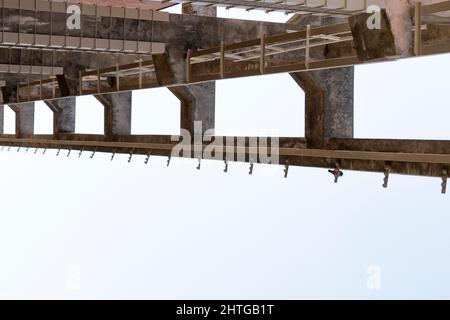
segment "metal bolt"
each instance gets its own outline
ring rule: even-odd
[[[442,186],[441,192],[442,194],[446,194],[447,185],[448,175],[448,171],[449,170],[446,169],[442,170],[442,181],[441,188]]]
[[[385,167],[383,183],[383,188],[387,188],[388,187],[389,177],[391,169],[390,165]]]
[[[286,161],[285,165],[284,174],[284,178],[287,178],[288,177],[289,167],[290,166],[289,161]]]
[[[150,153],[148,154],[147,155],[144,162],[146,164],[148,164],[150,157]]]
[[[344,173],[340,170],[340,166],[339,163],[336,163],[335,168],[334,170],[328,170],[328,172],[332,174],[334,177],[334,183],[338,183],[338,179],[344,175]]]

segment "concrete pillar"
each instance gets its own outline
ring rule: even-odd
[[[104,133],[107,138],[111,138],[115,135],[131,135],[131,120],[132,98],[132,91],[128,92],[124,92],[108,94],[98,95],[94,96],[105,106],[104,129]]]
[[[181,101],[181,128],[193,133],[194,129],[194,121],[202,121],[202,134],[207,130],[214,129],[215,123],[215,82],[208,82],[199,84],[185,86],[169,87],[170,91]]]
[[[395,45],[396,51],[399,56],[407,56],[411,54],[412,36],[412,22],[409,10],[412,2],[411,0],[398,0],[394,1],[387,1],[386,5],[387,11],[390,21],[391,29],[394,36],[395,41]]]
[[[216,87],[214,81],[203,83],[169,88],[174,95],[181,101],[181,128],[190,131],[193,138],[194,122],[198,121],[202,121],[202,134],[207,130],[213,130],[215,125],[215,93]],[[195,15],[217,17],[217,9],[211,6],[207,7],[190,3],[182,4],[182,13]]]
[[[17,105],[9,105],[11,109],[15,112],[16,118],[16,127],[15,131],[17,137],[22,137],[29,136],[34,134],[34,112],[35,114],[34,102],[29,103],[24,103]]]
[[[323,148],[325,138],[353,138],[354,126],[354,103],[353,99],[354,89],[354,67],[347,67],[338,69],[322,70],[310,72],[292,73],[291,75],[305,92],[305,135],[308,148]]]
[[[69,98],[64,98],[46,101],[45,102],[50,108],[53,112],[54,115],[53,120],[53,127],[54,135],[70,133],[75,133],[76,109],[76,97],[67,97]]]

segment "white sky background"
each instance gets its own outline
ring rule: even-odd
[[[58,158],[54,149],[45,154],[13,150],[0,153],[2,176],[0,187],[0,298],[355,298],[450,298],[450,235],[449,196],[440,195],[440,179],[391,176],[389,190],[382,189],[382,174],[347,172],[336,186],[327,170],[291,167],[288,179],[284,179],[281,167],[255,166],[254,175],[248,176],[248,165],[231,163],[227,174],[223,173],[223,162],[203,161],[201,171],[195,170],[196,160],[173,159],[169,168],[165,158],[153,157],[146,167],[143,157],[134,157],[130,165],[125,154],[111,162],[109,154],[98,154],[91,160],[86,152],[79,160],[74,152],[68,159],[64,150]],[[360,67],[356,68],[355,109],[355,128],[357,137],[450,139],[447,123],[450,114],[448,84],[444,71],[450,64],[450,55]],[[236,133],[278,132],[288,135],[303,135],[304,95],[286,74],[217,82],[217,131]],[[151,89],[134,94],[133,133],[177,133],[179,121],[179,104],[166,89]],[[77,109],[77,132],[96,132],[103,128],[102,110],[93,98],[79,98]],[[367,267],[377,265],[381,271],[381,290],[368,290]],[[41,105],[37,111],[36,129],[43,132],[51,127],[51,114]],[[220,10],[221,17],[230,14],[246,17],[251,14]],[[8,111],[6,125],[11,128],[14,119]],[[281,19],[286,17],[261,13],[263,17]],[[75,284],[79,270],[80,288]]]

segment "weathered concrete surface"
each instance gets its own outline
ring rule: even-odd
[[[105,108],[104,127],[104,133],[107,138],[111,138],[116,135],[131,135],[131,123],[132,101],[132,92],[121,92],[111,94],[95,95],[96,98],[103,104]]]
[[[120,27],[110,29],[108,23],[106,27],[101,19],[95,19],[88,24],[84,25],[83,36],[96,36],[101,39],[121,40],[125,39],[166,43],[166,55],[172,76],[171,84],[182,84],[186,83],[185,61],[187,49],[207,48],[220,45],[221,39],[228,43],[253,39],[265,34],[269,35],[274,34],[284,33],[288,30],[301,30],[300,26],[289,24],[239,20],[235,19],[225,19],[189,14],[175,15],[169,15],[169,21],[143,21],[139,24],[131,19],[127,19],[127,27],[124,34]],[[69,97],[79,94],[79,72],[88,69],[95,69],[136,62],[140,58],[144,60],[150,60],[152,55],[140,55],[122,52],[112,53],[85,51],[54,51],[35,47],[26,49],[13,49],[10,57],[8,49],[1,49],[0,59],[7,63],[13,62],[19,64],[53,66],[64,67],[64,77]],[[9,103],[16,103],[16,83],[39,79],[40,75],[29,75],[25,77],[15,74],[2,74],[7,83],[5,100]],[[54,13],[52,34],[56,36],[70,35],[76,37],[81,35],[80,30],[66,30],[66,15],[61,13]],[[43,35],[50,34],[49,24],[45,15],[39,15],[36,24],[37,31],[33,25],[21,27],[21,33],[32,33],[37,32]],[[8,19],[8,31],[19,32],[19,10],[11,10]],[[124,19],[115,18],[115,24],[124,26]],[[22,10],[20,14],[34,16],[34,12]],[[0,20],[0,30],[3,25]],[[153,59],[159,59],[154,54]]]
[[[185,86],[169,87],[169,90],[181,101],[181,128],[188,130],[192,134],[194,131],[194,121],[202,121],[202,131],[204,132],[210,129],[214,129],[215,121],[215,82],[208,82],[206,83]]]
[[[214,81],[203,83],[169,88],[172,93],[181,101],[181,128],[189,131],[193,138],[194,130],[194,125],[196,121],[201,121],[202,125],[202,134],[207,130],[214,129],[215,121],[215,96],[216,86]],[[207,7],[189,3],[181,5],[183,14],[192,15],[214,17],[217,15],[217,9],[214,7]],[[182,63],[185,59],[180,59]]]
[[[25,103],[18,105],[9,105],[11,109],[15,112],[16,119],[16,123],[15,132],[17,137],[24,137],[29,136],[34,134],[34,120],[35,108],[34,101],[30,103]]]
[[[64,98],[46,101],[45,102],[50,108],[53,112],[53,127],[54,135],[57,136],[60,134],[75,133],[76,117],[76,97],[67,97],[69,98]]]
[[[308,148],[322,148],[325,143],[325,138],[333,137],[336,138],[352,138],[354,129],[354,68],[351,67],[343,68],[294,73],[289,74],[305,92],[305,136]],[[309,24],[313,26],[317,26],[342,22],[342,19],[333,17],[323,18],[325,17],[305,16],[299,17],[296,15],[291,18],[289,22],[296,23],[304,28]],[[336,57],[336,51],[328,49],[321,51],[312,51],[311,56],[314,59],[323,59]]]
[[[349,19],[349,22],[354,40],[354,47],[360,60],[365,61],[378,59],[395,56],[397,54],[395,42],[393,33],[392,33],[390,21],[384,8],[380,13],[381,20],[380,23],[381,29],[369,29],[367,25],[368,20],[372,14],[364,13],[353,16]]]
[[[354,67],[343,68],[330,70],[322,70],[310,72],[292,73],[293,78],[305,92],[305,135],[308,148],[323,148],[325,138],[352,138],[354,131],[354,101],[353,97],[354,91]]]

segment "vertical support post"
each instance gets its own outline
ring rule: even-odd
[[[354,91],[354,67],[346,67],[326,70],[322,70],[294,73],[290,74],[293,78],[305,92],[305,136],[308,148],[324,148],[326,138],[353,138],[354,130],[354,103],[353,99]]]
[[[23,103],[19,105],[9,105],[16,115],[16,130],[15,128],[16,137],[21,138],[21,137],[33,135],[34,131],[34,105],[33,101],[28,103]]]
[[[139,88],[142,89],[142,59],[139,59]],[[139,11],[140,13],[140,10]]]
[[[82,71],[79,71],[79,85],[80,95],[83,95],[83,90]]]
[[[120,91],[120,83],[119,68],[119,64],[116,64],[116,90],[119,91]]]
[[[104,132],[106,139],[112,139],[116,135],[131,135],[131,130],[132,92],[121,92],[117,93],[98,95],[94,96],[105,106]]]
[[[266,36],[264,33],[261,38],[260,51],[260,73],[263,74],[265,73],[265,61],[266,43]]]
[[[56,139],[59,134],[75,133],[76,109],[76,97],[70,97],[66,98],[55,99],[50,101],[44,101],[50,108],[53,112],[53,133]]]
[[[415,32],[414,51],[416,56],[420,56],[422,52],[422,32],[421,28],[422,24],[422,6],[421,2],[417,2],[415,8]]]
[[[191,49],[189,49],[187,50],[186,65],[186,82],[189,83],[191,82]]]
[[[100,70],[101,69],[97,68],[97,91],[99,94],[101,90],[100,89]]]
[[[58,82],[57,81],[55,78],[52,78],[52,97],[55,98],[56,96],[56,86]]]
[[[222,79],[225,77],[225,43],[222,39],[221,43],[220,60],[220,75]]]
[[[306,30],[306,36],[305,55],[305,65],[306,69],[309,69],[310,65],[310,42],[311,30],[311,26],[312,25],[308,24]]]

